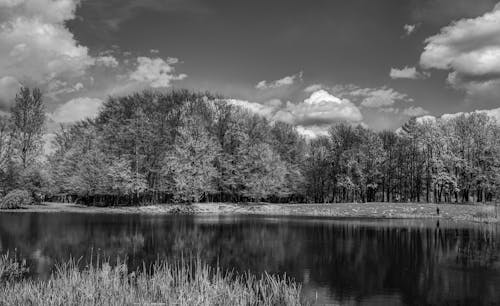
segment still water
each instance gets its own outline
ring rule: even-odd
[[[413,220],[314,219],[306,218],[247,216],[230,217],[109,215],[103,214],[36,213],[1,213],[0,218],[0,253],[16,250],[17,255],[28,259],[32,272],[38,277],[47,277],[55,263],[74,258],[88,261],[91,254],[125,259],[131,268],[154,262],[158,258],[177,258],[191,254],[210,264],[237,271],[283,273],[303,284],[303,293],[318,304],[381,305],[500,305],[500,226],[491,225]]]

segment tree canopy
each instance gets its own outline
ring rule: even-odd
[[[0,117],[0,182],[3,193],[21,187],[49,198],[65,197],[85,203],[107,205],[205,201],[346,202],[387,201],[464,202],[491,201],[500,195],[500,126],[494,119],[480,113],[466,114],[447,119],[427,120],[411,119],[397,131],[376,132],[361,126],[339,123],[331,126],[328,135],[309,140],[302,137],[292,125],[281,122],[271,122],[260,116],[226,102],[224,98],[210,94],[181,90],[162,92],[147,91],[121,97],[110,97],[103,105],[97,117],[61,127],[53,141],[54,150],[45,159],[41,150],[45,114],[40,91],[22,88],[8,117]]]

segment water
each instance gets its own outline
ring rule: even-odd
[[[336,303],[351,305],[483,305],[500,304],[500,227],[493,225],[413,220],[389,220],[282,218],[251,216],[227,217],[112,215],[100,214],[33,213],[0,213],[0,252],[16,251],[18,255],[27,258],[34,274],[38,277],[47,277],[55,263],[74,258],[87,262],[91,254],[126,259],[131,268],[153,262],[158,258],[177,258],[193,253],[208,263],[237,271],[284,273],[302,283],[304,294],[319,304]]]

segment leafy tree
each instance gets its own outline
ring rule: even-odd
[[[32,90],[23,86],[15,98],[15,103],[11,110],[11,116],[13,132],[14,156],[20,160],[23,168],[27,168],[35,159],[40,153],[42,143],[43,129],[45,118],[45,113],[41,91],[36,88]]]
[[[197,123],[194,118],[188,118],[185,122],[178,130],[178,134],[172,150],[169,151],[165,157],[162,172],[168,182],[168,191],[174,195],[174,200],[182,202],[197,202],[207,193],[215,192],[214,181],[217,175],[217,171],[214,165],[215,158],[218,153],[219,148],[203,127]]]

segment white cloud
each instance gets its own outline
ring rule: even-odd
[[[96,64],[99,65],[112,68],[116,68],[119,64],[117,60],[114,56],[110,55],[106,55],[104,56],[100,56],[96,58]]]
[[[306,99],[301,103],[295,104],[288,102],[286,108],[282,111],[286,112],[282,116],[288,113],[294,118],[294,123],[302,126],[328,124],[340,121],[358,122],[362,120],[362,116],[361,113],[357,107],[347,99],[341,99],[334,96],[325,90],[319,90],[312,93],[310,97]]]
[[[311,139],[316,138],[320,136],[327,136],[328,134],[328,127],[315,126],[305,127],[300,125],[296,127],[297,132],[301,135],[307,138]]]
[[[429,111],[428,111],[423,108],[419,106],[411,106],[403,110],[403,114],[410,117],[415,117],[427,115],[429,114]]]
[[[414,101],[405,94],[400,93],[391,88],[383,87],[380,88],[362,88],[351,91],[349,94],[354,96],[363,97],[361,104],[361,106],[371,108],[384,107],[393,105],[396,101],[409,102]]]
[[[270,82],[268,82],[265,80],[258,82],[255,88],[260,89],[270,89],[277,88],[294,84],[297,81],[301,81],[302,79],[303,73],[302,71],[298,73],[290,76],[286,76],[280,79]]]
[[[3,22],[0,25],[0,70],[1,76],[10,76],[22,81],[27,79],[39,83],[45,83],[55,78],[72,77],[82,75],[89,66],[93,65],[94,60],[88,53],[88,49],[78,44],[73,35],[66,27],[64,21],[75,18],[74,13],[79,1],[73,0],[29,0],[7,1],[3,0],[0,4],[0,9]]]
[[[417,26],[416,24],[405,24],[403,28],[404,28],[405,33],[408,37],[410,35],[416,30]]]
[[[66,20],[73,19],[76,8],[80,1],[78,0],[0,0],[0,8],[2,8],[2,14],[9,15],[9,16],[22,15],[29,18],[37,18],[49,23],[60,23]]]
[[[166,61],[160,58],[138,57],[137,60],[137,66],[136,70],[132,72],[129,76],[130,79],[135,81],[148,83],[151,87],[155,88],[162,87],[169,87],[172,81],[177,80],[181,80],[187,77],[187,74],[182,74],[176,75],[174,65],[179,62],[177,58],[167,58]]]
[[[311,85],[310,85],[304,89],[304,92],[310,93],[318,90],[323,89],[324,86],[321,84],[313,84]]]
[[[420,58],[420,63],[423,68],[429,69],[431,68],[450,71],[448,78],[448,82],[457,88],[462,88],[470,93],[475,90],[479,92],[486,90],[491,90],[497,93],[500,92],[499,87],[481,87],[485,83],[498,81],[500,77],[500,5],[497,5],[494,10],[476,18],[458,20],[445,27],[437,34],[426,39],[426,46]]]
[[[406,95],[386,86],[375,88],[362,88],[352,84],[348,84],[346,85],[337,85],[331,88],[331,90],[337,97],[345,98],[360,104],[364,107],[371,108],[387,108],[393,105],[397,102],[413,102],[413,99]]]
[[[429,75],[426,73],[420,73],[415,67],[411,67],[405,66],[405,67],[401,69],[395,68],[391,68],[390,73],[390,77],[393,79],[418,79],[427,77]]]
[[[49,117],[56,122],[60,123],[64,123],[73,122],[81,120],[88,118],[92,118],[96,116],[103,102],[101,99],[84,97],[82,98],[76,98],[69,101],[64,104],[60,105],[53,113],[49,114]]]
[[[416,118],[417,123],[423,124],[426,123],[435,123],[437,119],[435,116],[429,115],[424,115]]]
[[[361,122],[363,117],[359,109],[347,99],[341,99],[334,96],[324,90],[319,90],[311,94],[304,102],[296,103],[288,102],[284,105],[280,100],[273,100],[263,103],[259,103],[233,99],[229,99],[228,103],[239,106],[253,112],[264,116],[271,121],[280,121],[303,127],[320,126],[325,126],[336,122],[343,121],[357,123]]]

